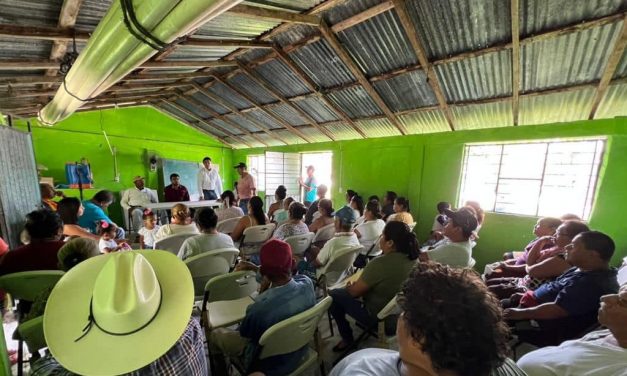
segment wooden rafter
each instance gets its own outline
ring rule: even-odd
[[[312,26],[316,26],[320,21],[318,17],[310,15],[270,9],[245,5],[237,5],[228,11],[228,13],[241,16],[257,19],[298,24],[303,24]]]
[[[64,0],[61,9],[57,25],[60,29],[66,29],[74,27],[78,15],[82,0]],[[52,46],[50,56],[50,60],[57,61],[61,59],[67,52],[67,42],[63,41],[55,40]],[[56,69],[48,69],[45,74],[47,76],[55,76],[59,70],[55,68]]]
[[[406,135],[407,131],[404,126],[396,117],[378,93],[352,58],[341,44],[335,35],[326,23],[322,22],[319,27],[324,38],[335,52],[349,69],[353,75],[383,112],[391,123],[399,130],[402,135]]]
[[[394,6],[393,1],[389,0],[381,3],[375,6],[365,10],[346,19],[338,23],[331,26],[331,30],[335,33],[337,33],[352,27],[367,20],[392,9]]]
[[[348,123],[358,134],[364,138],[366,138],[365,134],[341,108],[331,101],[322,93],[320,91],[318,87],[308,75],[294,62],[290,56],[278,47],[275,47],[275,51],[279,58],[281,60],[304,82],[308,89],[315,93],[326,105],[332,109],[339,115],[341,119]]]
[[[282,103],[290,107],[295,111],[308,123],[333,141],[336,141],[335,137],[325,128],[318,126],[317,122],[308,114],[296,105],[288,100],[273,87],[268,81],[253,70],[241,63],[239,64],[240,70],[270,93]]]
[[[604,96],[607,91],[610,82],[623,55],[623,53],[627,45],[627,16],[625,16],[623,20],[622,29],[612,49],[612,53],[609,57],[601,77],[600,83],[596,89],[588,119],[593,120]]]
[[[512,68],[512,105],[513,125],[518,126],[519,110],[520,73],[520,53],[519,4],[519,0],[511,0],[511,22],[512,44],[512,62],[511,60]]]
[[[156,74],[132,74],[125,77],[123,81],[127,83],[137,83],[155,81],[182,80],[188,80],[196,78],[202,78],[211,76],[211,74],[206,72],[192,72],[188,73],[178,73]],[[48,83],[49,84],[61,84],[62,78],[60,77],[34,76],[0,76],[0,87],[7,86],[17,87],[19,86]]]
[[[393,0],[395,5],[395,10],[400,20],[402,26],[412,46],[420,64],[427,75],[427,80],[435,95],[451,130],[455,130],[454,122],[452,114],[449,108],[438,78],[427,57],[425,50],[413,25],[410,17],[406,9],[404,1],[400,0]]]

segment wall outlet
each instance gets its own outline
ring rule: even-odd
[[[115,176],[113,180],[115,181],[113,182],[119,183],[120,181],[120,176],[118,175],[116,176]]]

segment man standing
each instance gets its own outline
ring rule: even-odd
[[[316,198],[318,184],[316,178],[314,177],[314,173],[315,169],[313,165],[309,165],[311,166],[307,166],[307,178],[304,183],[302,179],[303,178],[299,178],[298,184],[303,187],[305,192],[305,197],[304,202],[305,206],[309,207]]]
[[[170,177],[171,184],[164,188],[164,196],[165,202],[169,202],[190,201],[189,193],[186,187],[180,184],[180,176],[174,172]]]
[[[212,168],[212,161],[210,157],[206,157],[202,160],[203,165],[200,169],[197,176],[198,188],[200,196],[200,200],[217,200],[222,193],[222,182],[216,169]]]
[[[239,206],[246,216],[247,213],[247,205],[249,201],[256,193],[256,188],[254,179],[252,175],[247,172],[247,165],[241,161],[238,165],[234,166],[237,170],[240,177],[236,184],[237,195],[239,200]]]
[[[140,176],[136,176],[133,180],[135,187],[125,190],[121,199],[120,204],[130,217],[131,221],[129,225],[133,231],[138,231],[142,226],[142,222],[143,211],[146,205],[159,202],[156,192],[150,189],[145,187],[145,183],[144,178]]]

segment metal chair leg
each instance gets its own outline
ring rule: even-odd
[[[18,356],[18,359],[17,366],[18,364],[17,373],[18,376],[22,376],[23,374],[23,363],[24,361],[23,356],[24,358],[23,349],[23,342],[20,338],[20,340],[18,340],[18,348],[17,352]]]

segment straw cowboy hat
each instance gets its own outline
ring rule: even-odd
[[[184,331],[190,319],[194,296],[192,278],[185,264],[170,252],[150,250],[114,253],[90,258],[80,263],[64,275],[54,288],[47,303],[44,316],[44,334],[51,353],[61,365],[72,372],[85,375],[118,375],[140,369],[164,355],[178,340]]]

